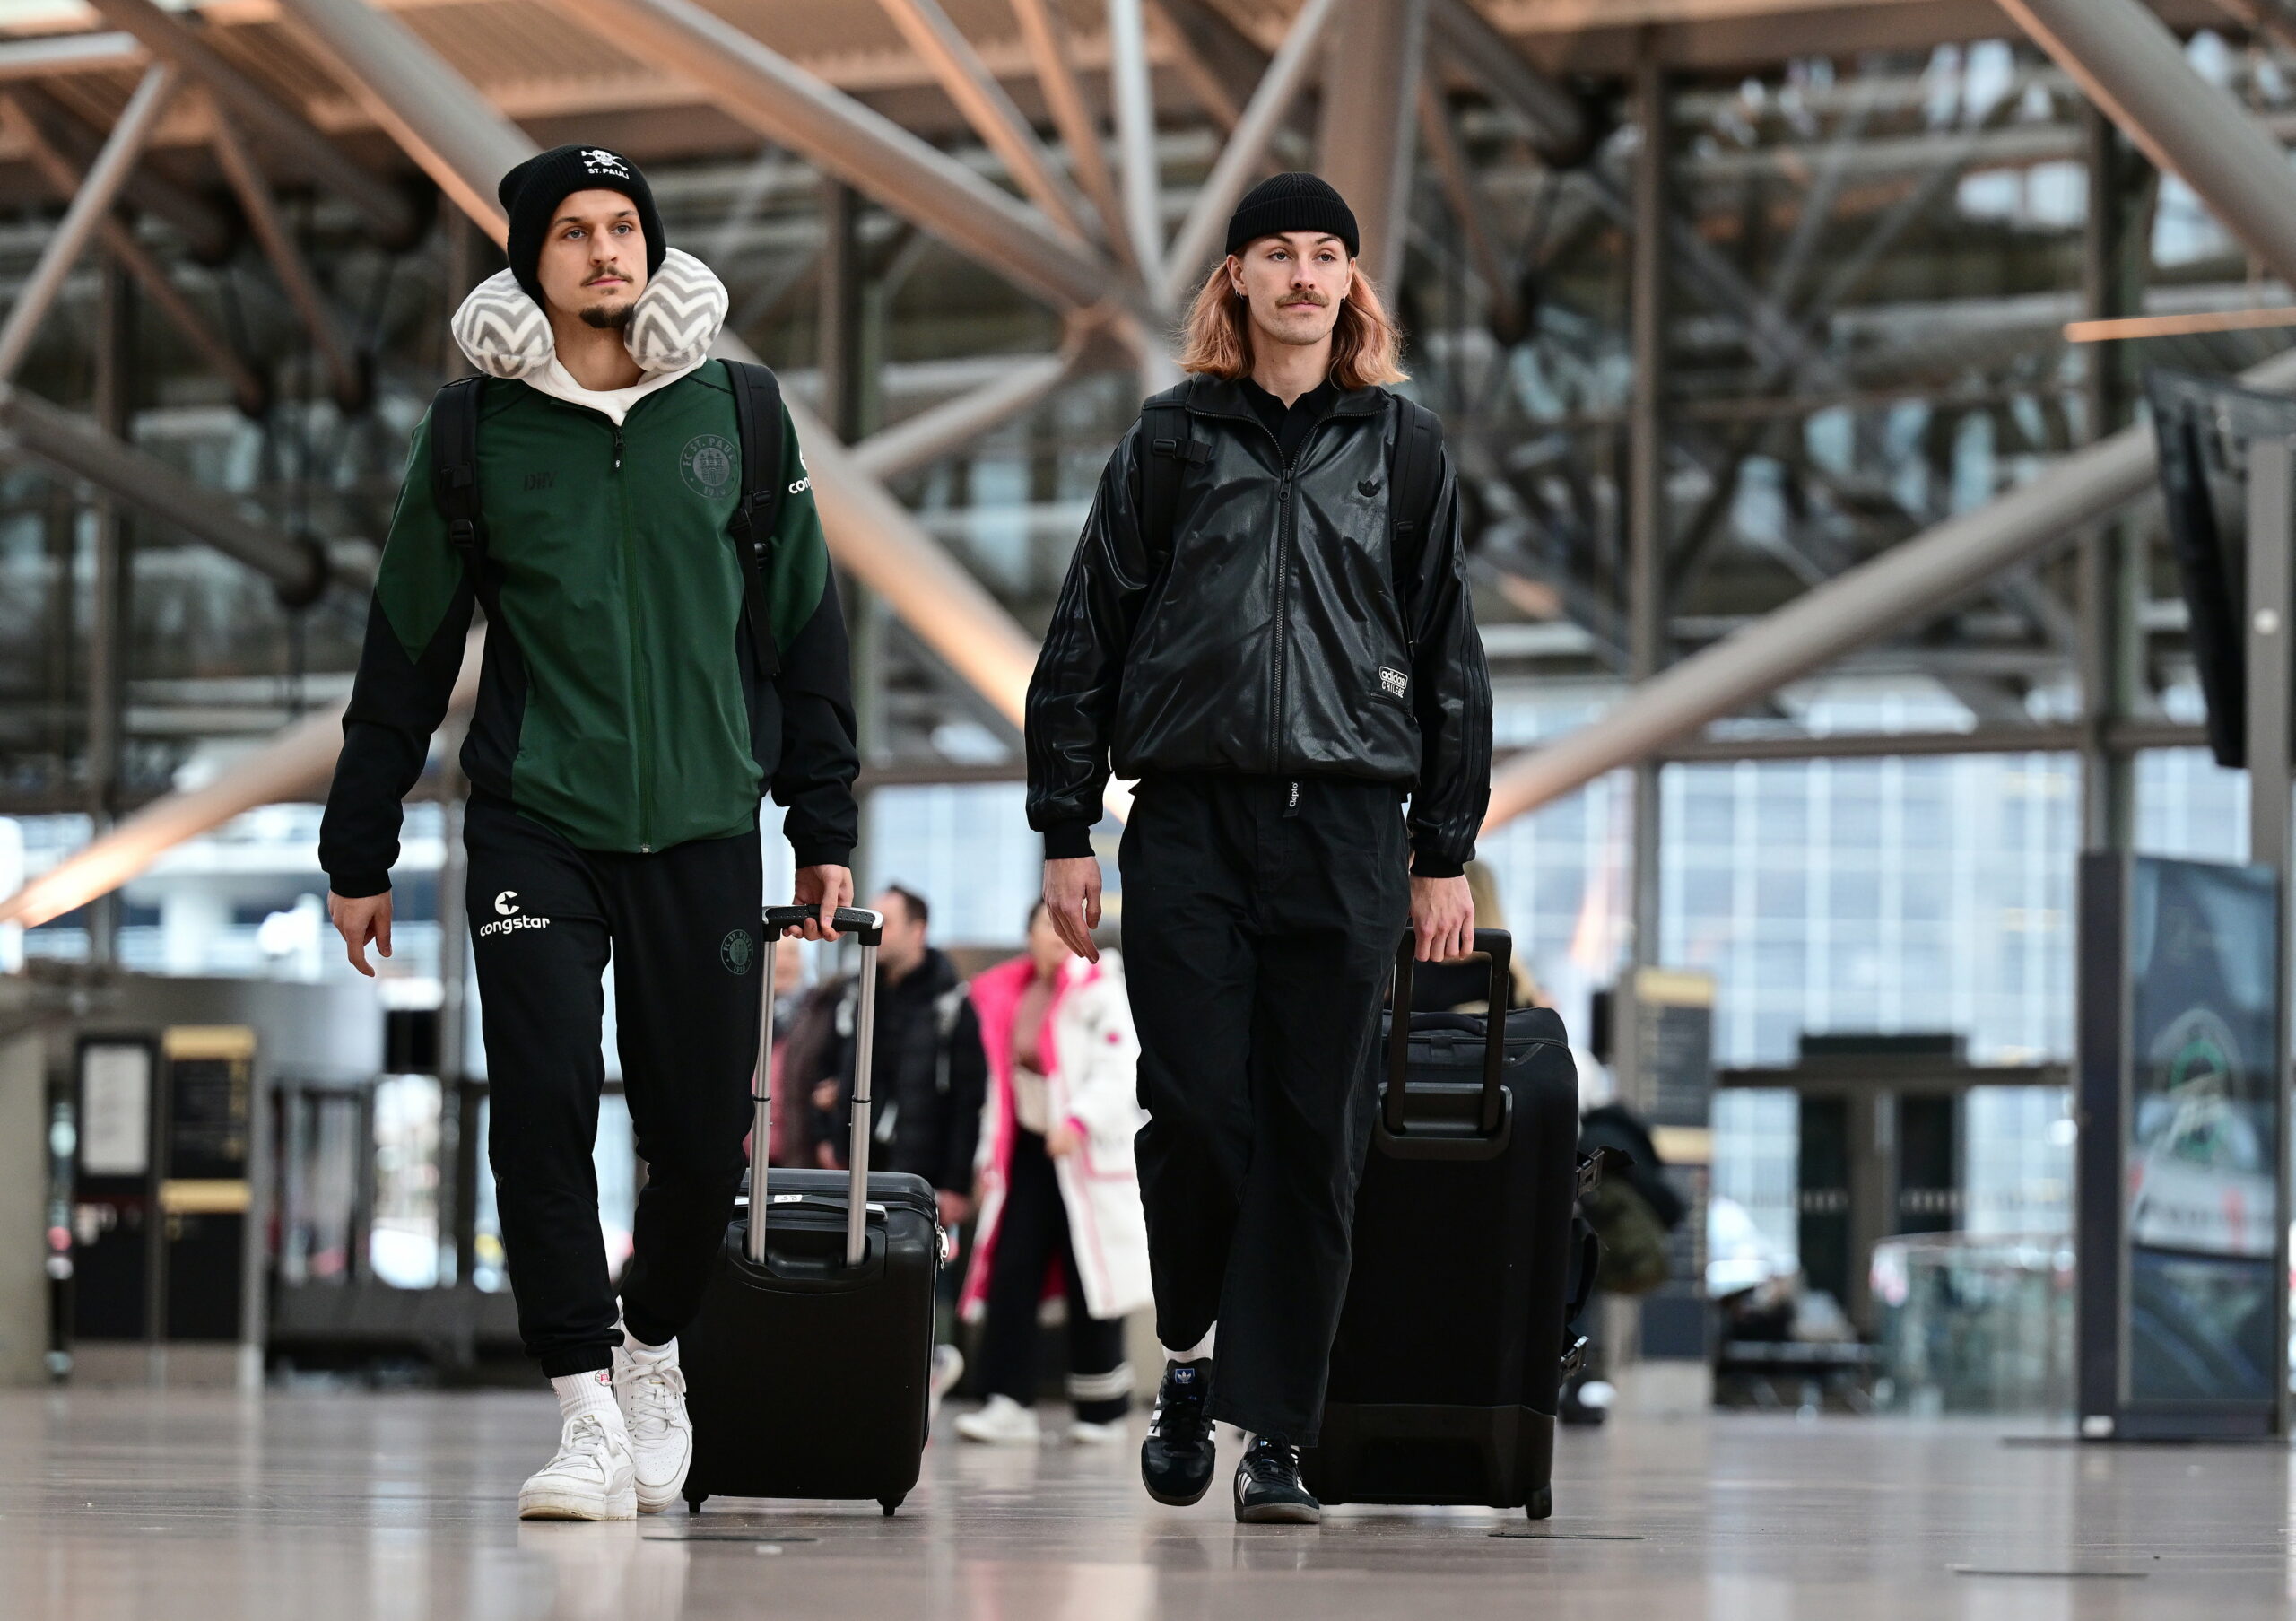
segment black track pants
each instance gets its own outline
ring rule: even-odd
[[[1219,1323],[1211,1411],[1218,1419],[1305,1444],[1315,1441],[1349,1265],[1351,1214],[1370,1129],[1375,1082],[1368,1058],[1387,972],[1408,912],[1407,840],[1395,789],[1331,779],[1290,783],[1247,777],[1145,781],[1122,841],[1123,933],[1130,998],[1142,1044],[1140,1100],[1152,1117],[1137,1141],[1161,1341],[1187,1347]]]
[[[1078,1419],[1093,1423],[1113,1423],[1129,1409],[1130,1373],[1124,1365],[1124,1320],[1091,1318],[1076,1269],[1067,1215],[1054,1164],[1039,1133],[1016,1128],[1004,1204],[992,1257],[980,1348],[983,1390],[1031,1407],[1037,1395],[1039,1306],[1050,1263],[1057,1259],[1065,1281],[1069,1363],[1068,1392]]]
[[[622,1277],[624,1320],[641,1341],[662,1343],[691,1320],[733,1210],[751,1115],[749,1080],[755,1057],[761,860],[755,835],[691,842],[647,856],[585,851],[497,801],[474,797],[465,819],[470,919],[490,1078],[489,1145],[508,1266],[526,1347],[550,1377],[609,1367],[617,1308],[600,1232],[593,1154],[604,1076],[602,976],[612,955],[624,1088],[647,1176],[634,1218],[634,1252]]]

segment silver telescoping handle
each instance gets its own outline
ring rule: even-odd
[[[752,1262],[762,1264],[766,1256],[767,1187],[771,1124],[771,1052],[775,981],[774,954],[782,929],[818,916],[818,907],[792,905],[765,907],[761,934],[764,960],[761,981],[761,1011],[758,1059],[752,1083],[753,1119],[751,1152],[751,1196],[744,1251]],[[873,1057],[876,954],[883,925],[883,914],[859,908],[839,908],[833,916],[836,928],[858,938],[862,944],[860,1023],[856,1077],[856,1133],[848,1234],[848,1265],[858,1265],[865,1254],[868,1104]]]

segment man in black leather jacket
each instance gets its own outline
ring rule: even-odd
[[[1350,1222],[1376,1091],[1368,1056],[1388,966],[1408,916],[1422,961],[1465,954],[1474,911],[1463,870],[1487,802],[1491,733],[1489,678],[1465,582],[1456,492],[1438,440],[1424,511],[1391,510],[1397,436],[1433,423],[1378,385],[1400,380],[1395,330],[1356,264],[1356,222],[1340,196],[1315,176],[1284,175],[1248,195],[1230,225],[1227,257],[1195,301],[1182,363],[1191,379],[1154,400],[1110,458],[1041,652],[1028,699],[1029,818],[1046,839],[1045,899],[1071,948],[1092,958],[1101,877],[1089,841],[1110,775],[1141,780],[1121,849],[1127,980],[1142,1045],[1140,1092],[1152,1118],[1136,1145],[1161,1339],[1170,1359],[1143,1457],[1144,1482],[1160,1502],[1194,1503],[1212,1479],[1215,1417],[1255,1434],[1235,1481],[1239,1520],[1313,1524],[1320,1509],[1298,1479],[1298,1446],[1314,1443],[1349,1262]]]

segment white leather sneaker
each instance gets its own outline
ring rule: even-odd
[[[1071,1445],[1095,1446],[1118,1443],[1128,1438],[1128,1426],[1124,1421],[1099,1422],[1074,1419],[1067,1425],[1066,1439]]]
[[[565,1421],[557,1454],[520,1487],[519,1517],[523,1520],[565,1520],[595,1521],[633,1519],[637,1512],[633,1460],[625,1434],[594,1414],[581,1413]]]
[[[1032,1446],[1039,1443],[1041,1434],[1035,1412],[1004,1395],[992,1395],[979,1410],[960,1416],[953,1424],[957,1434],[967,1440],[986,1444],[1013,1446]]]
[[[680,1500],[691,1459],[692,1434],[675,1339],[657,1352],[639,1355],[619,1346],[613,1352],[613,1379],[616,1400],[627,1425],[634,1468],[637,1512],[647,1514],[665,1513]]]

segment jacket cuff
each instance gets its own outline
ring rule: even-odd
[[[815,867],[832,866],[850,868],[853,848],[831,844],[793,844],[794,864],[799,869]]]
[[[1089,858],[1094,855],[1091,841],[1091,824],[1082,820],[1056,823],[1043,831],[1045,856],[1048,860]]]
[[[329,889],[335,894],[346,899],[366,898],[388,893],[391,887],[387,871],[333,873],[328,874]]]
[[[1413,877],[1451,878],[1464,876],[1464,862],[1457,858],[1440,855],[1423,848],[1414,850],[1411,870]]]

